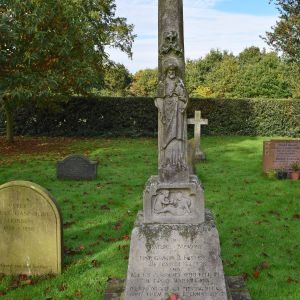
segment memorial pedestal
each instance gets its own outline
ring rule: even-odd
[[[222,263],[220,255],[219,235],[212,216],[210,212],[206,209],[205,216],[205,222],[198,224],[145,224],[143,214],[139,212],[138,219],[132,232],[130,253],[125,296],[125,300],[166,300],[170,294],[175,294],[186,300],[204,299],[205,300],[227,300],[227,295]]]

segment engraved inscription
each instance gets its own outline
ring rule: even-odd
[[[274,145],[274,163],[275,169],[277,169],[283,167],[289,169],[291,163],[295,162],[295,161],[299,160],[300,150],[300,143],[294,142],[279,142]]]
[[[49,211],[32,211],[28,205],[18,202],[13,203],[9,203],[6,209],[4,207],[0,207],[0,229],[7,231],[16,231],[21,230],[34,232],[35,228],[33,218],[46,218],[50,216]],[[30,203],[30,199],[27,198],[26,201]]]
[[[268,171],[281,169],[290,170],[291,164],[294,162],[300,162],[300,140],[273,140],[264,142],[264,153],[263,157],[264,161],[263,164],[264,168],[264,172],[268,172]]]
[[[222,265],[219,253],[219,247],[215,243],[216,240],[215,229],[206,230],[205,226],[194,227],[196,236],[185,233],[178,233],[178,227],[167,236],[164,234],[156,238],[150,250],[146,248],[141,235],[139,235],[138,242],[133,238],[132,242],[136,248],[132,250],[134,254],[133,261],[130,261],[129,268],[127,276],[126,299],[135,300],[141,299],[152,300],[165,300],[169,294],[176,294],[185,300],[198,299],[197,297],[209,300],[227,299]],[[187,231],[191,229],[190,225],[184,228]],[[155,229],[155,225],[149,228]]]

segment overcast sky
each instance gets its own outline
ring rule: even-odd
[[[240,52],[245,48],[253,45],[268,49],[265,43],[259,36],[264,34],[267,31],[275,24],[278,17],[278,13],[274,5],[270,5],[268,0],[183,0],[184,10],[185,44],[185,52],[186,58],[195,59],[202,57],[212,49],[228,50],[236,54]],[[133,48],[133,57],[131,61],[128,57],[121,52],[113,49],[109,50],[110,56],[114,61],[122,63],[133,73],[141,69],[157,67],[157,12],[158,0],[116,0],[117,8],[117,15],[127,18],[128,23],[135,24],[134,32],[137,36]]]

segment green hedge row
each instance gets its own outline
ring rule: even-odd
[[[92,98],[74,97],[67,103],[62,104],[61,109],[55,112],[48,109],[43,109],[30,105],[18,109],[14,114],[15,124],[15,131],[17,135],[71,136],[155,136],[157,132],[157,111],[154,105],[153,98],[132,97],[124,98],[103,97],[99,98]],[[188,110],[188,117],[192,117],[195,110],[202,110],[202,117],[209,119],[209,125],[203,127],[203,133],[210,135],[235,135],[266,136],[278,135],[295,137],[300,135],[300,100],[232,99],[190,99]],[[0,115],[0,132],[4,134],[4,125],[3,116]]]

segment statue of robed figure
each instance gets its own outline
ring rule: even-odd
[[[155,100],[155,104],[159,112],[159,166],[160,180],[163,182],[167,182],[188,181],[187,154],[186,148],[187,140],[187,134],[186,111],[188,100],[188,94],[186,90],[182,79],[178,75],[178,67],[175,60],[171,60],[166,62],[164,70],[164,76],[163,80],[159,82],[158,89],[158,94]]]

